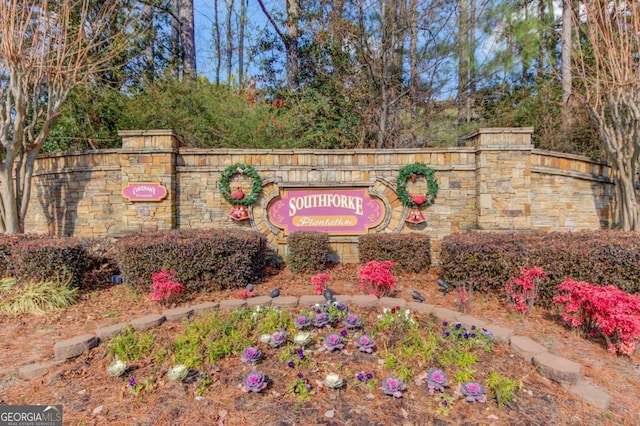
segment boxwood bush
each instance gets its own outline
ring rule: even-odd
[[[223,229],[210,230],[174,230],[148,234],[137,234],[125,237],[117,242],[115,252],[116,261],[124,282],[139,292],[148,292],[152,274],[161,270],[176,272],[175,280],[183,284],[187,295],[202,291],[241,288],[256,281],[261,275],[265,265],[266,238],[257,232]]]
[[[473,284],[474,290],[499,294],[503,291],[505,283],[512,277],[519,276],[521,268],[540,267],[544,269],[548,276],[539,290],[539,303],[544,306],[551,306],[553,296],[557,293],[555,288],[567,277],[597,285],[613,285],[629,293],[640,293],[640,240],[636,233],[613,231],[581,231],[579,232],[560,232],[546,233],[541,232],[519,233],[486,233],[476,232],[450,235],[444,238],[441,244],[440,260],[441,276],[444,280],[454,285]]]
[[[328,260],[330,253],[330,248],[329,235],[323,232],[303,231],[297,231],[290,234],[287,241],[288,247],[288,251],[287,262],[291,270],[296,273],[315,273],[323,270]]]
[[[381,261],[393,261],[397,263],[396,268],[399,271],[418,273],[428,271],[431,265],[431,247],[429,235],[414,233],[376,233],[360,236],[358,246],[360,263],[364,264],[370,261],[376,260]]]

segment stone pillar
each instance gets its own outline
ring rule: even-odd
[[[491,231],[506,230],[520,230],[531,229],[531,156],[533,148],[532,139],[533,128],[483,128],[467,137],[466,145],[476,146],[476,197],[477,225],[478,229]]]
[[[176,226],[176,160],[178,148],[178,141],[174,132],[170,130],[154,130],[140,131],[119,131],[118,133],[122,140],[122,148],[120,152],[121,176],[122,189],[126,188],[132,184],[158,184],[166,189],[167,193],[163,199],[158,201],[136,201],[127,199],[123,193],[122,224],[121,233],[127,233],[141,231],[153,231],[171,229]]]

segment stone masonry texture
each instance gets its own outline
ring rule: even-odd
[[[585,157],[535,149],[531,140],[533,128],[493,128],[479,130],[464,139],[464,147],[381,150],[371,149],[347,150],[285,150],[199,149],[179,147],[176,135],[170,130],[131,131],[121,132],[122,148],[44,155],[37,159],[34,170],[33,189],[25,224],[29,232],[82,237],[115,237],[134,232],[170,229],[236,228],[258,231],[266,236],[270,245],[282,255],[287,254],[287,235],[268,221],[267,207],[288,187],[365,187],[388,206],[382,226],[368,232],[415,232],[428,235],[432,242],[432,256],[437,263],[439,241],[449,234],[473,230],[510,231],[533,229],[549,231],[570,231],[612,227],[615,198],[612,168],[606,163]],[[409,225],[404,220],[408,212],[396,195],[396,178],[401,168],[417,161],[435,169],[439,190],[434,204],[422,209],[427,224]],[[263,187],[257,201],[249,209],[250,220],[238,222],[227,217],[232,208],[221,195],[218,187],[222,173],[227,166],[238,163],[252,165],[262,178]],[[156,202],[133,202],[122,196],[123,188],[132,183],[158,183],[167,189],[168,197]],[[358,263],[357,235],[330,237],[331,248],[341,262]],[[419,193],[425,190],[424,181],[409,190]],[[237,184],[246,185],[241,176]]]

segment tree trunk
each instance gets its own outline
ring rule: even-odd
[[[286,3],[287,12],[286,31],[285,41],[286,57],[286,66],[287,84],[290,89],[295,90],[299,87],[299,83],[298,79],[299,75],[298,35],[299,11],[299,5],[298,0],[287,0]]]
[[[418,36],[417,25],[417,19],[416,0],[409,0],[409,7],[407,19],[408,19],[409,31],[409,82],[410,104],[410,109],[411,117],[414,121],[418,119],[418,109],[417,105],[418,93],[418,76],[417,69],[418,65],[417,50],[417,40]]]
[[[220,29],[219,11],[218,8],[220,0],[214,0],[214,28],[213,26],[214,36],[215,40],[214,40],[216,56],[215,76],[215,80],[216,84],[220,84],[220,77],[222,62],[221,34]]]
[[[628,97],[621,93],[624,89],[619,88],[607,94],[603,102],[596,107],[587,105],[590,117],[595,124],[611,158],[615,174],[614,178],[616,186],[620,229],[624,231],[640,231],[640,205],[635,191],[636,177],[636,167],[640,153],[640,138],[638,126],[640,119],[640,109],[637,105],[637,99]]]
[[[180,38],[182,50],[182,64],[183,78],[195,80],[196,76],[196,56],[195,45],[194,22],[193,0],[181,0],[179,17],[180,15]]]
[[[2,231],[8,234],[14,234],[22,232],[19,218],[17,201],[15,197],[15,191],[13,171],[13,157],[10,158],[5,158],[2,166],[0,169],[0,194],[4,194],[1,199],[2,225]]]
[[[241,5],[239,21],[238,49],[238,81],[239,87],[244,87],[244,48],[245,30],[246,24],[247,6],[248,0],[241,0]]]
[[[458,120],[459,124],[464,124],[469,122],[470,116],[468,109],[469,83],[469,42],[469,19],[468,0],[459,0],[458,3],[459,8],[458,13],[458,91]]]
[[[232,82],[233,46],[232,16],[233,14],[234,0],[227,0],[227,9],[226,32],[226,54],[227,58],[226,62],[227,68],[227,80],[229,86]]]
[[[179,78],[180,74],[180,70],[182,63],[181,31],[180,27],[181,25],[180,18],[180,0],[171,0],[171,6],[172,10],[171,19],[171,48],[173,57],[172,60],[172,74],[174,78]]]
[[[143,11],[143,20],[148,30],[149,36],[146,41],[146,45],[144,49],[144,55],[145,61],[144,65],[145,73],[145,80],[152,83],[155,78],[155,56],[156,36],[154,24],[154,11],[152,6],[145,3]]]
[[[561,108],[563,133],[567,133],[570,127],[572,121],[571,116],[571,110],[569,102],[572,94],[572,0],[563,0],[562,21],[561,44],[561,59],[562,63],[561,67],[562,83],[562,103]]]

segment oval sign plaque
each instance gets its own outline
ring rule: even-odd
[[[122,191],[122,195],[130,201],[138,202],[162,201],[168,194],[167,189],[159,183],[129,183]]]
[[[268,209],[268,216],[271,223],[277,227],[285,230],[285,234],[297,231],[313,231],[326,232],[332,235],[355,235],[367,233],[369,229],[375,227],[381,223],[385,215],[384,203],[379,199],[370,196],[366,188],[355,188],[353,189],[291,189],[283,191],[280,198],[275,200]]]

